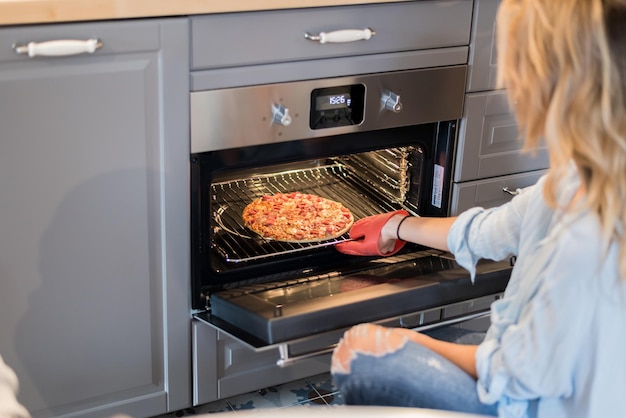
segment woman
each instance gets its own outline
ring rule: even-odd
[[[442,341],[414,331],[361,324],[347,331],[333,354],[331,373],[348,404],[398,405],[451,410],[505,417],[620,417],[626,414],[620,404],[626,382],[626,90],[626,0],[502,0],[497,19],[499,86],[505,87],[528,149],[535,147],[544,139],[551,157],[548,175],[503,206],[491,209],[474,208],[455,218],[416,218],[393,212],[359,220],[350,231],[354,241],[341,244],[337,249],[348,254],[390,254],[396,252],[405,240],[453,252],[458,262],[472,273],[479,258],[500,259],[514,253],[518,258],[503,298],[492,305],[491,325],[483,342],[475,346]]]

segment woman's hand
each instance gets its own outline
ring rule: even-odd
[[[341,243],[335,246],[341,252],[353,255],[391,255],[397,252],[408,242],[445,251],[449,251],[447,244],[447,238],[450,229],[457,217],[411,217],[403,221],[408,214],[404,209],[397,211],[368,217],[355,222],[350,232],[351,241]],[[397,226],[402,222],[400,230]]]
[[[402,210],[400,214],[396,212],[383,226],[379,237],[378,246],[382,254],[389,253],[393,251],[397,242],[405,243],[406,241],[399,238],[398,233],[398,227],[405,217],[409,216],[408,213],[404,214]]]
[[[401,240],[397,240],[395,233],[398,223],[405,217],[409,215],[407,211],[403,210],[396,211],[367,217],[355,222],[350,231],[350,235],[351,241],[344,242],[336,245],[337,250],[343,253],[354,255],[391,255],[396,253],[404,246],[406,242]]]

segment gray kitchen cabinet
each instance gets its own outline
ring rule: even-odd
[[[497,61],[495,19],[501,0],[474,0],[474,12],[472,26],[464,111],[459,127],[451,201],[451,214],[455,215],[466,209],[476,206],[489,207],[497,206],[510,200],[513,195],[504,190],[523,188],[534,184],[549,165],[549,158],[545,146],[530,152],[522,151],[523,145],[515,118],[509,107],[505,91],[496,87]]]
[[[316,60],[436,48],[455,47],[468,44],[472,10],[472,1],[441,0],[437,1],[377,4],[350,6],[283,10],[201,16],[193,17],[191,25],[192,46],[191,65],[193,70],[199,70],[317,59]],[[313,36],[343,29],[368,29],[375,32],[369,39],[357,42],[327,43],[305,39],[305,33]]]
[[[463,64],[467,63],[473,5],[471,0],[439,0],[313,8],[198,16],[191,17],[191,90],[196,91],[303,80]],[[312,35],[346,29],[368,29],[376,32],[370,39],[344,43],[322,43],[305,38],[305,33]]]
[[[516,121],[508,106],[505,90],[496,90],[479,93],[466,94],[464,114],[460,125],[457,162],[456,170],[454,174],[455,182],[462,182],[546,168],[549,162],[545,147],[535,152],[522,152],[523,142],[520,138]]]
[[[188,222],[188,21],[182,18],[0,28],[0,237],[0,353],[20,379],[19,399],[35,417],[102,417],[120,413],[144,418],[191,405],[191,378],[188,264],[189,255]],[[11,47],[33,42],[98,39],[103,45],[93,53],[51,57],[19,55]]]
[[[455,213],[459,213],[476,206],[485,207],[494,207],[499,206],[509,201],[513,196],[526,187],[536,183],[542,175],[546,174],[546,170],[536,170],[510,175],[465,182],[453,185],[453,198],[451,202],[451,212]]]
[[[496,89],[497,64],[495,22],[497,10],[502,0],[474,0],[474,16],[471,33],[472,41],[468,62],[468,76],[467,91],[472,92],[490,90]]]

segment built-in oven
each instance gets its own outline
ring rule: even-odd
[[[415,216],[449,216],[450,187],[458,122],[462,114],[467,67],[463,64],[442,67],[191,92],[191,195],[192,303],[196,318],[254,348],[280,347],[282,364],[294,357],[291,349],[304,341],[319,352],[336,342],[337,333],[356,323],[368,321],[411,327],[430,327],[463,320],[488,312],[489,305],[443,318],[440,314],[428,316],[424,312],[441,312],[438,308],[503,292],[511,267],[508,262],[480,262],[474,283],[449,253],[411,244],[392,257],[349,256],[336,251],[335,245],[348,239],[350,234],[314,243],[279,242],[262,238],[243,226],[242,209],[255,198],[274,193],[304,192],[339,201],[358,219],[402,208]],[[322,343],[312,343],[317,336],[330,336]]]

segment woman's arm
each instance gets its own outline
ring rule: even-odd
[[[426,347],[452,362],[475,379],[477,379],[477,375],[475,355],[478,346],[474,345],[470,345],[460,344],[438,340],[421,333],[408,329],[398,328],[397,331],[405,334],[409,339]]]
[[[448,234],[452,225],[457,218],[455,217],[440,218],[418,217],[411,217],[407,218],[403,221],[404,216],[400,215],[395,215],[383,226],[379,240],[379,248],[383,254],[393,249],[396,240],[399,236],[402,240],[445,251],[449,251],[447,241]],[[398,226],[402,220],[402,223],[398,229]]]

